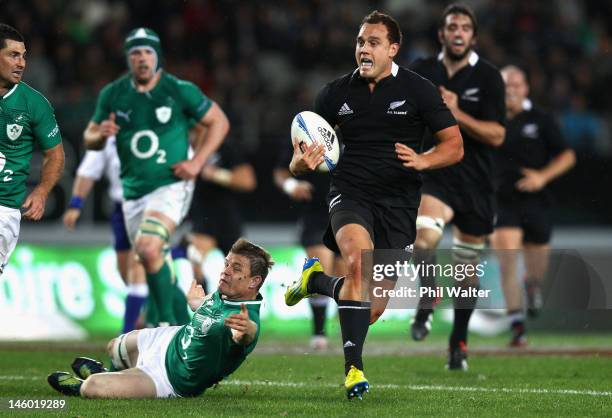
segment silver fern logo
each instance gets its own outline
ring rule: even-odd
[[[393,110],[398,108],[402,106],[406,103],[406,100],[403,100],[399,101],[395,101],[390,103],[388,111],[389,110]]]

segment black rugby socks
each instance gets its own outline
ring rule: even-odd
[[[344,277],[329,276],[322,272],[316,272],[312,274],[307,287],[308,292],[312,294],[318,294],[328,296],[332,298],[338,303],[338,294],[344,282]]]
[[[355,366],[358,369],[363,371],[363,364],[362,357],[363,347],[369,326],[371,307],[371,303],[367,302],[344,300],[338,300],[338,311],[340,322],[345,362],[345,374],[347,374],[351,366]]]

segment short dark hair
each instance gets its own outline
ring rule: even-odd
[[[460,14],[468,16],[472,22],[473,30],[475,36],[478,30],[478,25],[476,17],[472,9],[467,5],[460,3],[452,3],[445,8],[443,12],[442,16],[439,22],[438,29],[441,30],[444,28],[446,21],[446,17],[453,14]]]
[[[0,23],[0,49],[6,48],[6,40],[8,39],[24,43],[24,39],[20,32],[11,26],[6,24]]]
[[[402,39],[402,33],[400,27],[398,23],[394,18],[387,14],[375,10],[363,18],[360,27],[367,23],[368,24],[383,24],[387,28],[388,32],[388,40],[392,43],[398,43],[401,47]]]
[[[250,264],[251,276],[256,276],[258,275],[262,277],[262,281],[261,286],[266,278],[272,266],[275,264],[270,254],[263,248],[254,244],[243,238],[239,238],[232,246],[230,250],[231,253],[244,256],[248,258]]]

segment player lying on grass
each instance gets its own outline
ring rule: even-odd
[[[94,398],[157,398],[197,396],[236,370],[255,347],[259,333],[259,309],[262,299],[259,290],[273,264],[270,254],[262,248],[240,238],[232,247],[225,260],[225,267],[221,273],[217,292],[206,296],[203,289],[194,281],[188,294],[189,305],[195,313],[190,323],[183,326],[162,327],[132,331],[110,341],[106,349],[111,357],[111,370],[105,369],[101,362],[83,357],[77,357],[71,365],[76,376],[66,372],[56,372],[49,375],[48,382],[56,390],[66,395]]]

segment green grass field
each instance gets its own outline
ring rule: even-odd
[[[538,353],[538,349],[561,347],[605,348],[610,338],[606,336],[543,336],[532,344],[535,350],[532,355],[503,351],[496,353],[489,348],[506,340],[475,337],[471,343],[470,371],[463,373],[450,373],[444,369],[443,337],[434,335],[426,349],[410,355],[410,344],[396,338],[376,337],[369,341],[368,354],[365,358],[366,374],[372,386],[371,391],[363,401],[346,401],[343,390],[342,358],[336,343],[329,354],[309,354],[305,338],[288,341],[269,337],[230,379],[209,390],[201,398],[162,400],[113,400],[97,401],[67,398],[67,410],[59,412],[41,411],[11,411],[7,409],[8,400],[26,398],[47,399],[59,397],[46,383],[46,374],[56,370],[69,370],[69,364],[76,355],[85,355],[106,360],[101,350],[102,341],[85,344],[80,348],[74,344],[6,343],[0,345],[0,415],[7,413],[18,416],[161,416],[170,417],[193,416],[380,416],[467,416],[471,417],[516,416],[612,416],[612,357],[607,353],[588,355]],[[376,347],[394,347],[408,346],[407,350],[396,355],[377,354]]]

